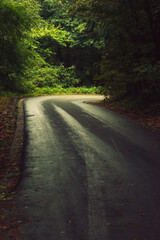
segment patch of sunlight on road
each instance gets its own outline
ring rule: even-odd
[[[101,159],[105,159],[107,163],[109,155],[110,160],[118,157],[116,151],[108,145],[104,143],[98,138],[86,129],[75,119],[69,114],[61,108],[55,105],[53,105],[56,110],[61,116],[67,124],[71,129],[70,134],[73,141],[82,157],[85,159],[87,168],[88,188],[88,210],[89,232],[89,239],[95,240],[98,239],[103,239],[105,235],[107,239],[108,233],[106,223],[106,219],[105,214],[102,193],[100,189],[102,186],[102,181],[104,173],[105,161],[101,161]],[[78,134],[78,139],[77,137]]]

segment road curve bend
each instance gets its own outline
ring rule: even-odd
[[[17,212],[21,229],[20,236],[26,240],[141,240],[145,239],[150,240],[156,240],[160,239],[160,144],[160,138],[147,130],[136,125],[133,121],[113,112],[94,105],[87,104],[87,102],[103,99],[103,96],[93,96],[68,96],[36,97],[24,99],[25,125],[24,172],[23,177],[20,183],[21,190],[17,190],[19,196],[16,202],[18,208]]]

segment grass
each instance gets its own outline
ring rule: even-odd
[[[33,96],[50,95],[61,95],[78,94],[101,94],[101,87],[88,87],[82,86],[84,87],[74,87],[64,88],[60,87],[52,88],[50,87],[36,88],[33,90],[27,93],[21,93],[13,92],[15,93],[8,91],[0,91],[0,104],[5,105],[5,103],[7,104],[11,98],[17,97]]]
[[[46,87],[40,88],[36,88],[32,93],[32,95],[36,96],[41,95],[61,95],[78,94],[100,94],[101,92],[101,88],[99,87],[88,87],[82,86],[84,87],[74,87],[64,88],[60,87],[54,88]]]

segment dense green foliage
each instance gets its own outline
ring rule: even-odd
[[[38,87],[55,87],[60,86],[64,88],[77,85],[79,81],[75,73],[75,67],[72,65],[65,67],[63,63],[58,57],[58,50],[60,46],[65,48],[72,41],[68,32],[60,27],[56,27],[48,22],[42,19],[39,13],[40,7],[36,0],[23,0],[20,4],[18,0],[3,0],[0,7],[2,24],[0,28],[0,46],[1,50],[0,61],[0,86],[6,89],[24,92],[32,92]]]
[[[104,37],[105,47],[103,50],[103,56],[101,62],[97,65],[98,69],[97,73],[94,78],[98,82],[104,85],[106,90],[106,94],[125,95],[125,96],[130,95],[144,99],[150,99],[159,96],[160,92],[160,47],[159,43],[160,35],[160,3],[156,0],[147,1],[139,0],[134,1],[130,0],[127,1],[123,0],[113,1],[107,0],[86,0],[82,1],[75,1],[75,5],[72,8],[72,13],[77,12],[86,19],[86,21],[94,23],[94,32],[100,38]]]
[[[61,87],[57,87],[53,88],[54,87],[50,87],[46,86],[48,87],[36,88],[35,91],[31,94],[35,96],[40,95],[46,95],[50,94],[59,95],[65,94],[64,95],[72,94],[76,95],[74,94],[100,94],[102,90],[101,87],[71,87],[65,88]]]
[[[15,89],[24,92],[34,92],[38,89],[49,89],[45,91],[52,92],[51,88],[62,88],[75,87],[84,85],[91,86],[103,86],[103,90],[104,94],[118,97],[126,97],[130,96],[135,99],[148,100],[157,100],[160,95],[160,47],[159,43],[160,35],[160,3],[156,0],[127,0],[82,0],[73,0],[69,1],[65,0],[1,0],[0,5],[0,20],[1,24],[0,29],[0,86],[6,89]]]
[[[39,6],[37,2],[33,0],[32,1],[24,0],[21,4],[19,1],[9,0],[0,0],[0,24],[1,22],[0,29],[0,85],[4,86],[4,87],[12,89],[17,88],[20,83],[19,74],[24,70],[26,66],[32,65],[34,54],[34,50],[30,47],[32,39],[30,37],[29,33],[32,27],[39,22],[40,19],[38,13]]]
[[[80,79],[80,84],[92,85],[92,81],[94,73],[96,69],[95,68],[94,63],[99,60],[101,54],[99,50],[105,43],[96,39],[91,33],[91,29],[88,29],[86,20],[82,18],[77,14],[72,15],[69,11],[74,1],[45,0],[40,0],[41,6],[42,4],[41,16],[51,24],[54,24],[55,27],[61,27],[65,31],[69,32],[69,38],[70,42],[65,47],[61,44],[57,44],[54,48],[56,52],[55,59],[59,62],[63,62],[66,67],[74,65],[76,66],[76,71],[77,75]]]

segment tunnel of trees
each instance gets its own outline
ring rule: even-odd
[[[60,86],[64,88],[75,86],[102,86],[104,95],[112,95],[118,97],[131,97],[135,99],[154,101],[158,99],[160,95],[160,46],[159,42],[160,36],[160,2],[157,0],[96,0],[60,0],[0,0],[0,89],[28,93],[33,91],[37,88],[48,87],[52,88]]]

